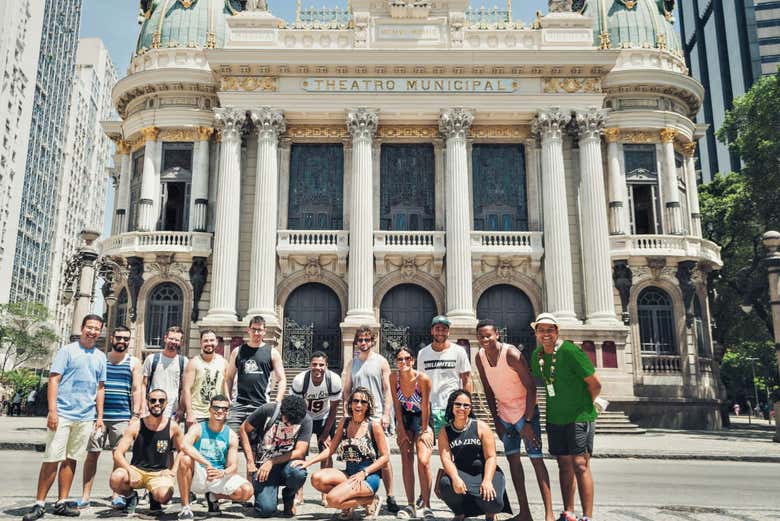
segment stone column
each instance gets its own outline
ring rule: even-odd
[[[681,204],[680,204],[676,170],[674,148],[674,141],[677,134],[677,130],[670,128],[666,128],[660,131],[660,136],[662,144],[663,163],[663,177],[664,203],[667,227],[665,233],[677,235],[682,234]]]
[[[212,127],[204,127],[202,126],[197,128],[198,139],[194,146],[193,155],[194,157],[193,166],[190,217],[189,230],[196,232],[205,232],[207,224],[208,192],[209,190],[210,138],[213,132]]]
[[[446,146],[445,170],[446,216],[446,294],[447,314],[454,326],[473,326],[476,319],[473,303],[473,299],[470,232],[472,228],[469,216],[471,205],[469,198],[467,135],[474,118],[471,112],[461,107],[442,111],[439,120],[439,130],[445,140]]]
[[[531,231],[541,231],[543,214],[540,202],[540,178],[539,174],[540,164],[540,154],[539,141],[536,136],[530,136],[524,142],[525,148],[526,164],[528,219],[528,229]]]
[[[276,246],[278,205],[278,145],[279,137],[286,129],[283,112],[269,107],[264,107],[251,111],[250,116],[258,132],[258,143],[256,175],[250,268],[249,309],[246,318],[247,322],[252,316],[263,315],[269,327],[279,327],[279,322],[275,309]]]
[[[547,311],[555,314],[561,323],[578,323],[574,309],[574,302],[570,234],[568,215],[562,135],[571,118],[569,114],[561,112],[558,108],[542,109],[534,119],[533,130],[540,138],[542,147],[541,156],[543,177],[542,184],[542,199],[544,211],[544,236],[545,242],[544,265],[547,299]]]
[[[120,169],[119,180],[116,197],[116,204],[115,215],[112,230],[112,235],[117,235],[126,232],[130,223],[127,223],[129,203],[129,188],[131,172],[131,163],[130,146],[128,142],[124,140],[118,140],[116,143],[116,149],[119,156]]]
[[[627,189],[625,176],[620,163],[618,141],[620,137],[620,129],[616,128],[609,128],[604,130],[604,134],[607,142],[609,192],[610,234],[614,235],[629,234],[629,222],[627,212]]]
[[[157,140],[160,130],[156,127],[147,127],[141,131],[145,141],[144,161],[141,185],[141,195],[138,206],[138,223],[137,230],[145,232],[154,231],[156,226],[157,217],[154,211],[155,205],[159,190],[159,173],[156,158],[159,152],[159,148]]]
[[[82,230],[79,238],[85,242],[77,252],[79,273],[77,281],[77,291],[74,295],[75,304],[71,318],[71,331],[70,340],[74,341],[79,338],[81,331],[81,323],[84,317],[92,311],[93,291],[94,291],[96,262],[98,255],[94,242],[100,234],[98,231]]]
[[[696,142],[691,142],[682,146],[685,153],[685,162],[686,184],[692,227],[691,234],[696,237],[702,238],[702,233],[701,216],[699,202],[697,180],[695,165],[695,158]]]
[[[240,192],[242,127],[246,117],[245,110],[233,108],[217,108],[215,112],[215,124],[221,129],[220,174],[218,186],[212,264],[212,277],[210,291],[210,306],[207,316],[203,319],[203,324],[235,324],[239,252]]]
[[[350,204],[348,283],[348,311],[344,323],[355,325],[363,324],[374,325],[376,321],[373,308],[373,179],[372,141],[378,127],[378,111],[365,108],[359,108],[348,111],[346,119],[347,128],[352,137],[352,164]]]
[[[617,319],[614,309],[614,301],[612,289],[612,275],[606,199],[605,194],[601,140],[600,135],[607,116],[606,111],[594,107],[584,111],[579,111],[574,115],[579,137],[580,189],[579,193],[580,217],[583,224],[581,234],[585,298],[586,323],[597,325],[617,325]]]

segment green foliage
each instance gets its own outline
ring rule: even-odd
[[[760,403],[767,400],[767,387],[770,395],[777,389],[779,385],[774,343],[770,341],[758,342],[747,341],[731,345],[721,363],[721,378],[725,387],[730,400],[744,404],[749,400],[755,405],[755,395],[757,390]],[[752,375],[755,369],[755,381]],[[757,359],[751,362],[750,358]]]
[[[24,368],[5,372],[0,377],[0,382],[11,387],[15,392],[19,391],[24,397],[31,389],[39,387],[40,379],[38,375],[32,370]]]
[[[0,373],[16,369],[26,364],[40,361],[46,358],[51,348],[59,339],[57,334],[49,325],[49,313],[46,307],[37,303],[25,303],[11,303],[0,305]]]

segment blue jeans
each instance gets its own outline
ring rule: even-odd
[[[291,506],[298,490],[304,485],[307,475],[307,470],[291,466],[291,461],[284,464],[274,465],[271,470],[266,481],[261,483],[254,479],[253,484],[255,496],[255,508],[259,516],[264,517],[270,517],[276,515],[277,511],[278,493],[278,489],[281,485],[285,487],[282,492],[283,504]]]

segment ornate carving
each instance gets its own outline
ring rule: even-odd
[[[684,154],[688,157],[693,157],[695,154],[697,144],[694,142],[690,142],[688,143],[683,143],[682,147]]]
[[[193,305],[191,315],[192,322],[197,322],[199,319],[199,302],[203,293],[207,278],[208,272],[207,261],[207,257],[193,257],[192,264],[189,270],[189,277],[193,290]]]
[[[198,130],[194,128],[170,128],[168,129],[162,129],[159,134],[159,140],[166,142],[195,142],[198,138]]]
[[[307,258],[306,264],[304,266],[304,271],[307,279],[320,279],[322,275],[322,266],[318,257],[312,256]]]
[[[572,12],[572,0],[549,0],[548,3],[550,13],[557,12]]]
[[[130,304],[129,317],[131,322],[135,322],[137,315],[137,303],[139,291],[143,284],[144,263],[142,257],[130,257],[127,259],[129,271],[127,280],[130,297]]]
[[[363,140],[371,141],[376,133],[378,126],[378,110],[361,107],[347,111],[346,123],[347,129],[354,141]]]
[[[628,10],[632,10],[636,7],[637,3],[637,0],[617,0],[617,2],[625,6]]]
[[[576,111],[575,116],[575,122],[580,139],[598,139],[606,121],[607,115],[607,111],[594,107],[590,107],[584,111]]]
[[[622,319],[624,324],[628,325],[630,321],[629,304],[630,292],[633,281],[633,274],[631,269],[626,261],[616,261],[613,266],[613,280],[615,287],[618,291],[620,296],[622,312]]]
[[[676,276],[682,293],[686,319],[686,324],[689,328],[693,323],[694,314],[693,309],[693,302],[696,292],[696,287],[693,278],[696,261],[680,261],[677,267]]]
[[[280,110],[269,107],[262,107],[259,109],[250,111],[250,115],[251,119],[258,131],[258,138],[261,140],[268,139],[276,141],[280,134],[284,133],[286,129],[286,125],[283,112]]]
[[[127,140],[119,139],[114,140],[116,147],[116,153],[121,155],[125,155],[130,153],[131,149],[131,144]]]
[[[214,133],[214,129],[212,127],[200,126],[196,128],[197,138],[200,141],[208,141],[213,133]]]
[[[564,130],[572,118],[568,113],[561,112],[558,107],[552,107],[548,109],[543,109],[538,112],[532,124],[532,132],[538,135],[542,140],[547,139],[560,139]]]
[[[545,93],[567,93],[571,94],[579,92],[586,93],[599,93],[602,91],[600,78],[573,78],[545,78],[543,81],[543,89]]]
[[[225,91],[241,91],[252,92],[256,91],[269,92],[277,92],[278,88],[278,78],[267,76],[226,76],[221,79],[220,86],[220,90]]]
[[[146,127],[141,130],[141,134],[144,142],[152,141],[156,141],[158,138],[160,133],[160,129],[156,127]]]
[[[677,130],[670,128],[665,128],[659,131],[660,139],[662,143],[673,143],[675,138],[677,134]]]
[[[405,138],[428,139],[434,139],[439,137],[438,129],[433,126],[379,126],[377,133],[377,137],[382,138]]]
[[[652,277],[656,279],[660,278],[662,272],[666,266],[666,259],[663,257],[647,257],[647,265],[650,271]]]
[[[474,119],[473,113],[467,109],[458,107],[452,109],[442,110],[439,119],[439,131],[446,139],[455,138],[466,139],[470,127]]]
[[[615,143],[619,141],[621,134],[620,128],[610,127],[612,128],[606,128],[603,132],[607,143]]]
[[[301,139],[334,138],[340,140],[348,138],[350,136],[345,126],[288,126],[286,134],[290,139]]]
[[[633,144],[637,144],[654,143],[658,142],[658,138],[656,134],[651,132],[639,131],[633,131],[620,134],[623,142]]]
[[[607,50],[611,48],[612,44],[610,35],[608,31],[602,31],[599,35],[599,48],[602,50]]]
[[[525,126],[513,126],[509,125],[505,126],[492,126],[485,125],[481,126],[472,126],[470,129],[470,137],[474,139],[502,139],[524,140],[529,137],[529,128]]]
[[[240,140],[242,128],[246,120],[246,110],[229,107],[227,108],[219,108],[215,109],[215,125],[220,128],[222,138],[226,141],[235,140]]]
[[[245,11],[253,12],[254,11],[264,12],[268,10],[267,0],[246,0],[245,7]]]

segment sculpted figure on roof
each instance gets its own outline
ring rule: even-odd
[[[549,0],[548,2],[549,12],[568,12],[572,11],[572,0]]]
[[[267,11],[268,9],[267,0],[246,0],[245,7],[245,11]]]

